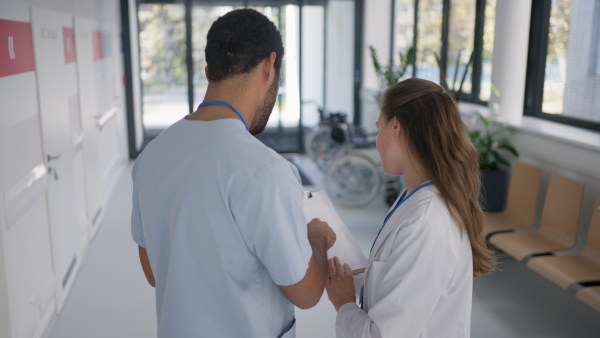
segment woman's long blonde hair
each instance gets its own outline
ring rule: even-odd
[[[387,122],[395,118],[399,121],[412,154],[417,156],[444,200],[452,217],[461,229],[461,233],[467,233],[471,245],[473,261],[473,273],[475,277],[489,273],[494,270],[495,260],[487,246],[482,234],[483,214],[480,204],[481,181],[479,167],[479,157],[476,149],[471,141],[458,109],[457,105],[451,94],[435,83],[423,79],[411,78],[396,84],[389,88],[384,94],[382,106],[382,113]]]

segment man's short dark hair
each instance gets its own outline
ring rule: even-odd
[[[205,56],[209,72],[209,81],[216,82],[234,76],[248,73],[273,52],[277,53],[274,65],[276,76],[280,71],[284,50],[281,35],[274,24],[264,15],[253,9],[239,9],[230,12],[221,17],[214,22],[208,32]]]

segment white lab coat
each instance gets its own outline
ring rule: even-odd
[[[353,303],[346,304],[339,309],[336,321],[336,334],[338,338],[345,337],[458,337],[465,338],[470,336],[470,328],[473,272],[471,247],[466,233],[461,234],[460,230],[451,217],[443,200],[434,186],[429,186],[417,191],[400,205],[380,234],[371,252],[365,271],[364,310]]]

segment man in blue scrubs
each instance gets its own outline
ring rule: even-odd
[[[140,260],[149,283],[155,287],[159,337],[295,337],[294,305],[304,309],[314,306],[321,298],[328,272],[326,251],[334,244],[335,235],[326,223],[314,219],[307,224],[303,211],[303,191],[297,170],[291,163],[253,137],[264,130],[277,96],[283,51],[281,35],[272,22],[255,10],[239,9],[228,13],[215,21],[208,32],[206,52],[207,67],[205,71],[209,84],[204,101],[196,111],[167,129],[148,145],[136,161],[132,174],[134,184],[132,222],[132,235],[139,248]]]

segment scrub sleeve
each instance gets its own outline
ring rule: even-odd
[[[303,191],[296,168],[290,163],[283,159],[277,159],[259,171],[245,186],[237,199],[232,205],[232,212],[243,238],[250,251],[256,255],[263,264],[276,284],[281,286],[292,285],[303,279],[306,273],[312,252],[307,236],[307,228],[303,208]],[[290,170],[294,171],[295,175],[289,175]]]

